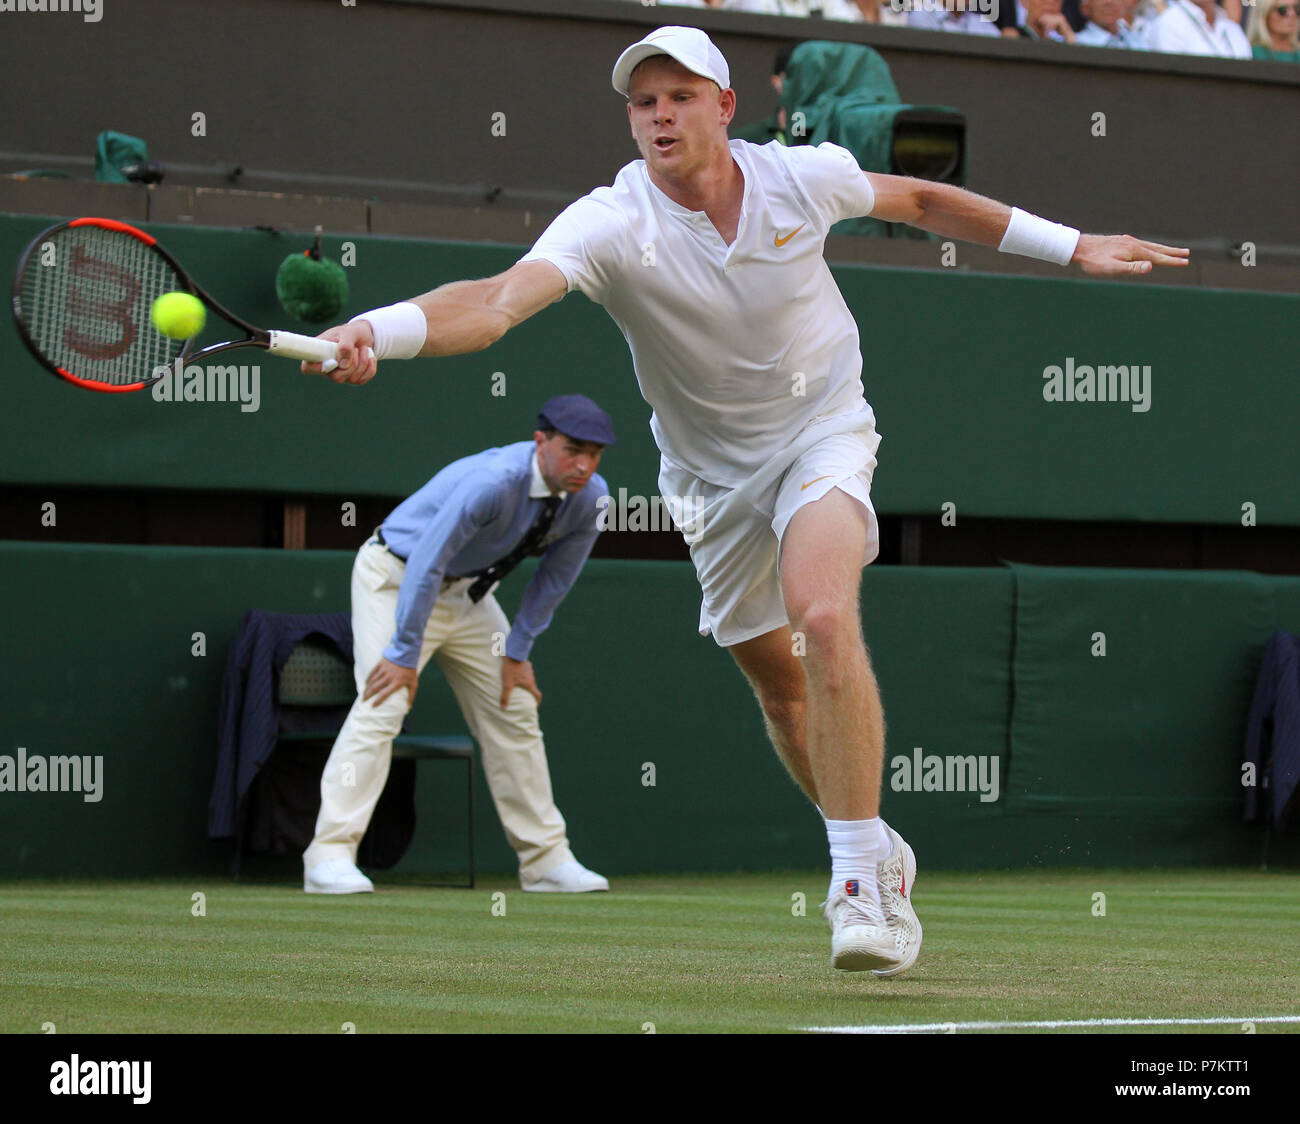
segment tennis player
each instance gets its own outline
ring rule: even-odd
[[[869,492],[880,438],[864,395],[858,330],[822,256],[826,233],[837,220],[867,215],[1101,275],[1142,275],[1157,265],[1186,266],[1189,251],[1121,236],[1087,235],[953,186],[862,171],[848,151],[830,143],[793,147],[727,139],[736,106],[726,61],[702,30],[663,26],[621,53],[612,72],[642,158],[564,211],[513,268],[491,278],[451,283],[322,333],[340,345],[335,382],[365,383],[381,359],[454,355],[486,348],[513,327],[577,288],[604,307],[628,340],[642,394],[653,408],[651,427],[662,456],[659,483],[673,510],[693,513],[682,528],[703,590],[700,630],[728,649],[753,686],[777,754],[826,821],[832,877],[826,905],[835,968],[895,976],[915,963],[923,934],[910,900],[917,865],[911,847],[878,816],[884,740],[883,709],[859,624],[861,569],[878,555],[878,527]]]

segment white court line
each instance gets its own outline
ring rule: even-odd
[[[1220,1025],[1252,1023],[1300,1023],[1300,1015],[1283,1016],[1262,1016],[1187,1018],[1051,1020],[1029,1021],[981,1021],[975,1022],[915,1024],[887,1024],[856,1026],[829,1026],[796,1028],[804,1031],[825,1033],[864,1034],[943,1033],[967,1030],[1031,1029],[1092,1028],[1136,1026],[1171,1026]]]

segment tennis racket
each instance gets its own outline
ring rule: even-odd
[[[336,366],[337,345],[333,342],[289,332],[261,330],[231,313],[200,287],[154,237],[122,221],[84,217],[61,222],[39,233],[21,254],[14,277],[11,306],[18,330],[28,349],[43,366],[57,376],[83,388],[104,392],[134,392],[155,384],[178,359],[187,364],[236,348],[251,347],[289,358],[323,363],[325,372]],[[176,341],[156,331],[149,316],[154,300],[172,290],[188,292],[247,336],[196,349],[196,337]]]

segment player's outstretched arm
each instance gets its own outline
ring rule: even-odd
[[[871,216],[890,222],[904,222],[932,233],[1063,264],[1077,264],[1086,273],[1100,277],[1147,274],[1155,266],[1186,266],[1189,262],[1190,250],[1138,239],[1129,235],[1104,235],[1082,234],[1016,210],[1013,226],[1013,207],[953,186],[905,177],[865,172],[876,198]]]
[[[558,268],[546,261],[521,262],[495,277],[449,283],[390,310],[376,310],[369,320],[365,313],[349,323],[325,330],[319,337],[339,343],[338,367],[328,375],[336,383],[362,384],[374,377],[379,360],[387,357],[448,356],[482,350],[503,336],[508,330],[567,294],[567,282]],[[302,363],[304,373],[321,373],[320,363]],[[420,318],[416,308],[424,315],[422,344]]]

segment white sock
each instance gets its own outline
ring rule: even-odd
[[[888,838],[878,817],[870,819],[847,821],[825,819],[832,869],[829,894],[843,892],[880,904],[877,876],[877,865],[880,859],[888,856]]]
[[[882,818],[877,818],[876,822],[879,826],[879,838],[877,860],[882,863],[894,855],[894,849],[890,835]]]
[[[877,855],[877,864],[886,861],[894,855],[895,849],[883,818],[878,817],[874,820],[858,821],[835,821],[841,823],[861,822],[866,823],[875,823],[879,825],[879,837]],[[825,814],[819,805],[814,806],[825,823],[827,822]]]

